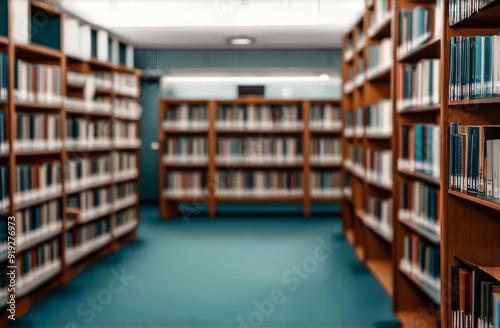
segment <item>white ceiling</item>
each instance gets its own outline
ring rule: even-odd
[[[191,49],[233,49],[237,47],[228,44],[226,39],[236,36],[247,36],[255,39],[255,44],[244,48],[263,49],[327,49],[340,47],[341,38],[353,25],[364,11],[364,0],[57,0],[65,10],[91,23],[108,29],[140,48]]]

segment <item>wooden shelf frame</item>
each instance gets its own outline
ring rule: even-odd
[[[159,182],[160,216],[166,218],[177,216],[179,212],[179,204],[183,202],[194,202],[188,197],[164,197],[163,190],[164,176],[169,169],[199,169],[206,170],[208,181],[207,194],[202,201],[208,203],[208,216],[215,216],[218,203],[230,202],[251,203],[302,203],[304,217],[311,215],[311,203],[326,202],[341,202],[344,197],[312,197],[309,188],[309,178],[311,170],[341,170],[341,163],[310,163],[309,156],[309,143],[312,135],[341,138],[339,129],[313,131],[309,130],[309,112],[312,104],[331,104],[337,106],[341,105],[341,99],[316,99],[312,100],[290,99],[286,100],[246,97],[241,99],[229,100],[198,100],[162,98],[159,102],[159,173]],[[303,194],[299,197],[274,197],[239,197],[217,196],[215,190],[215,176],[218,169],[227,167],[238,169],[287,169],[300,171],[302,175]],[[302,163],[221,163],[216,161],[216,151],[215,147],[217,136],[236,136],[267,137],[295,136],[301,139],[302,145]],[[301,105],[303,129],[273,129],[269,130],[261,129],[249,130],[239,129],[216,129],[216,114],[217,106],[222,104],[227,105],[255,104],[270,105],[283,105],[292,104]],[[207,137],[207,150],[208,162],[204,164],[163,163],[163,145],[170,135],[201,135]],[[163,129],[165,113],[169,108],[182,104],[201,104],[206,106],[208,115],[208,129],[196,130],[178,130],[172,131]]]
[[[60,199],[62,208],[62,226],[61,231],[54,235],[60,241],[61,269],[44,284],[36,284],[21,296],[17,294],[16,301],[16,317],[22,316],[35,303],[56,287],[71,280],[80,272],[108,253],[118,251],[122,246],[136,238],[137,232],[137,227],[117,237],[112,237],[110,241],[70,266],[65,262],[66,246],[66,232],[74,226],[67,221],[67,215],[66,202],[67,198],[65,172],[65,163],[72,151],[67,150],[64,146],[66,134],[66,120],[68,112],[64,102],[59,105],[50,105],[39,103],[19,102],[14,99],[14,61],[19,58],[32,63],[42,63],[58,65],[61,69],[61,95],[62,99],[72,87],[67,84],[67,71],[74,71],[74,65],[80,65],[82,73],[90,73],[92,69],[99,70],[91,64],[94,60],[87,62],[69,57],[63,51],[36,44],[21,45],[13,43],[12,28],[12,19],[9,19],[8,37],[0,37],[0,51],[8,54],[8,97],[6,102],[0,104],[0,109],[5,111],[6,124],[10,150],[13,150],[14,138],[15,112],[22,111],[52,113],[57,113],[61,115],[61,127],[63,143],[63,147],[57,151],[23,152],[10,151],[6,157],[6,164],[9,169],[9,190],[10,204],[15,204],[15,193],[14,166],[19,162],[27,163],[44,161],[40,156],[48,156],[61,162],[62,192],[56,196],[38,200],[16,206],[12,205],[5,214],[14,217],[17,210],[49,201],[55,199]],[[45,2],[35,0],[31,0],[30,5],[54,15],[60,16],[60,29],[61,49],[64,49],[64,19],[67,14]],[[140,190],[140,147],[126,151],[136,154],[137,158],[138,172],[137,176],[122,181],[130,181],[136,183],[137,201],[124,208],[136,207],[137,211],[137,221],[140,222],[139,194]],[[135,75],[137,79],[137,87],[141,90],[141,71],[114,64],[109,66],[109,72],[127,72]],[[121,209],[112,210],[98,217],[110,215],[110,235],[114,231],[116,220],[116,212]],[[94,151],[101,154],[108,153],[121,149],[120,147],[109,147],[105,149],[101,149]],[[28,243],[30,248],[40,244],[49,237]],[[8,16],[12,18],[13,9],[12,0],[8,0],[9,11]],[[74,193],[99,187],[95,185],[70,192]],[[122,180],[112,180],[104,185],[114,186]],[[0,324],[5,324],[8,318],[4,313],[0,318]],[[117,119],[111,114],[104,117],[111,122]],[[108,97],[112,99],[119,95],[110,90]],[[85,157],[95,152],[91,151],[77,155]],[[92,113],[81,113],[85,117],[91,117]],[[140,138],[140,124],[137,120],[138,128],[138,138]],[[113,198],[117,194],[113,191]]]

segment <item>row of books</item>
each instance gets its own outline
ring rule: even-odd
[[[55,238],[35,246],[21,253],[16,256],[17,271],[16,284],[16,294],[45,274],[55,269],[60,270],[61,263],[60,260],[61,249],[60,247],[59,238]]]
[[[404,241],[404,256],[400,262],[400,269],[424,285],[430,287],[433,292],[439,293],[441,288],[440,271],[440,251],[439,247],[430,245],[422,239],[420,235],[416,233],[412,233],[405,236]],[[439,302],[439,296],[436,300],[432,300]]]
[[[489,6],[493,4],[498,3],[498,0],[449,0],[448,7],[449,5],[449,25],[451,26],[461,21],[470,17],[476,13]]]
[[[450,47],[449,100],[466,100],[485,97],[490,97],[493,95],[500,95],[500,74],[498,71],[500,67],[500,60],[498,54],[500,50],[500,35],[476,35],[478,36],[465,37],[459,36],[451,38]]]
[[[391,136],[393,131],[392,112],[392,101],[389,99],[382,99],[376,104],[372,104],[368,105],[367,110],[367,116],[365,130],[365,134],[368,136]]]
[[[8,96],[8,55],[4,53],[0,53],[0,100],[6,100]]]
[[[393,5],[391,0],[377,0],[373,2],[373,9],[371,13],[368,34],[371,35],[375,32],[388,21],[391,17],[391,12]]]
[[[450,147],[449,180],[450,188],[500,199],[500,126],[469,126],[454,122],[450,124]]]
[[[367,155],[366,172],[365,176],[366,180],[375,184],[379,185],[383,187],[392,189],[393,178],[392,177],[392,149],[375,149],[367,148]]]
[[[136,177],[138,173],[138,159],[136,154],[127,152],[112,152],[112,167],[113,177],[116,179],[120,179],[132,177]]]
[[[124,121],[118,120],[113,122],[112,132],[113,136],[113,142],[115,146],[122,147],[120,146],[129,147],[136,147],[140,146],[140,139],[138,136],[138,122]]]
[[[234,128],[241,129],[300,129],[303,127],[301,105],[219,105],[217,109],[216,120],[216,128],[221,129],[230,129]]]
[[[114,92],[119,93],[121,97],[121,95],[133,97],[138,97],[140,90],[140,84],[138,79],[135,74],[127,73],[116,73],[116,71],[113,75],[113,88]]]
[[[89,254],[98,250],[111,242],[110,223],[110,217],[104,217],[104,218],[82,225],[76,227],[66,233],[67,239],[67,246],[65,252],[65,260],[67,265],[72,265]]]
[[[7,127],[7,122],[5,118],[5,113],[1,108],[0,110],[0,153],[1,155],[6,154],[8,154],[10,148],[7,136],[7,132],[6,125]]]
[[[113,101],[113,112],[116,118],[120,118],[137,120],[141,117],[142,111],[142,107],[138,101],[133,99],[127,98],[114,98]]]
[[[93,29],[90,25],[81,22],[76,18],[65,16],[63,25],[64,31],[64,52],[66,55],[88,61],[92,58],[105,62],[110,62],[114,64],[121,64],[130,68],[134,68],[134,50],[133,46],[124,44],[117,39],[109,35],[108,32],[102,29]]]
[[[400,207],[398,211],[398,215],[399,219],[409,223],[413,226],[423,229],[432,234],[429,236],[438,236],[432,241],[439,241],[440,231],[440,189],[417,180],[418,181],[403,181],[401,184],[401,200]]]
[[[16,211],[15,215],[16,219],[16,246],[21,247],[26,244],[44,237],[61,231],[62,225],[62,209],[61,198],[54,200],[20,210]]]
[[[109,186],[105,187],[86,190],[75,194],[67,195],[67,201],[66,206],[69,211],[78,211],[78,218],[79,222],[85,222],[99,215],[105,214],[113,209],[113,193],[112,187]]]
[[[108,234],[110,231],[110,219],[107,217],[100,219],[75,228],[67,232],[67,244],[66,253],[70,253],[79,247],[83,246],[86,243],[104,234]]]
[[[180,104],[182,105],[173,106],[164,111],[164,120],[162,124],[164,129],[208,129],[208,113],[206,105],[202,104]]]
[[[336,130],[342,128],[341,111],[340,107],[333,105],[329,103],[323,103],[319,104],[313,103],[310,108],[309,126],[311,130]]]
[[[351,65],[348,69],[348,76],[347,81],[344,81],[344,90],[343,88],[344,93],[348,94],[353,91],[353,90],[355,86],[356,71],[356,67],[355,65]]]
[[[44,64],[35,64],[16,59],[14,69],[14,97],[16,101],[47,104],[52,105],[60,105],[62,100],[61,96],[62,82],[61,70],[60,66]]]
[[[364,157],[363,156],[363,148],[360,144],[356,146],[351,144],[349,146],[349,156],[346,161],[345,164],[348,170],[349,168],[353,173],[359,177],[364,179],[365,175],[365,168],[363,162]]]
[[[14,174],[15,180],[14,189],[16,206],[25,202],[38,200],[59,195],[61,192],[62,183],[61,182],[61,164],[58,160],[53,162],[27,164],[16,164]]]
[[[392,198],[382,198],[367,196],[365,199],[365,209],[363,218],[363,222],[378,234],[388,241],[392,241],[393,236],[392,217]]]
[[[344,136],[349,138],[353,136],[354,134],[354,111],[350,110],[346,112],[346,114],[345,125],[343,133]]]
[[[80,158],[71,158],[66,161],[66,170],[65,172],[66,176],[65,185],[66,191],[70,191],[91,186],[97,183],[104,183],[111,180],[111,156],[107,155],[101,155],[97,156]]]
[[[397,111],[401,112],[409,109],[435,105],[440,104],[440,59],[424,59],[414,64],[402,64],[398,72],[400,83],[397,92]]]
[[[109,91],[113,90],[113,76],[111,72],[107,71],[92,71],[92,79],[94,86],[94,90],[91,90],[93,95],[93,93],[97,90],[104,91]]]
[[[0,165],[0,211],[4,211],[8,210],[10,206],[9,181],[9,171],[8,166],[4,165]]]
[[[115,188],[116,192],[116,198],[115,198],[117,206],[115,207],[120,207],[119,205],[122,203],[126,203],[130,200],[131,200],[135,201],[137,196],[137,184],[134,182],[124,182],[117,184]]]
[[[111,141],[109,132],[110,130],[110,121],[105,119],[93,120],[76,117],[68,117],[66,121],[66,137],[65,144],[68,149],[78,149],[101,148],[106,148],[111,146]]]
[[[172,137],[164,141],[164,146],[163,159],[164,163],[207,163],[208,159],[207,154],[207,137]],[[219,140],[217,140],[217,147],[219,147]]]
[[[116,213],[115,224],[113,231],[113,235],[121,236],[122,234],[127,232],[127,229],[132,229],[138,222],[138,207],[130,207]]]
[[[14,134],[15,140],[14,145],[14,149],[19,152],[28,151],[36,151],[59,150],[62,146],[62,135],[61,114],[29,114],[21,112],[15,112],[15,127]]]
[[[206,194],[207,184],[207,175],[206,171],[196,171],[168,170],[164,176],[164,197],[191,197],[202,196]]]
[[[420,6],[408,9],[400,9],[399,34],[397,52],[398,60],[418,49],[426,42],[434,36],[440,36],[438,29],[440,30],[439,11],[440,13],[440,1],[437,1],[435,8],[425,7]],[[432,26],[433,22],[435,30],[432,30]],[[436,21],[432,22],[433,15]]]
[[[342,159],[342,142],[341,138],[317,137],[319,138],[311,138],[310,143],[310,154],[309,158],[311,163],[341,163]]]
[[[342,195],[342,172],[339,170],[332,171],[326,170],[312,170],[309,177],[310,183],[310,190],[311,196],[316,197],[338,197]]]
[[[351,176],[347,171],[346,174],[344,176],[344,182],[343,189],[343,193],[346,198],[351,199],[352,197],[352,189]]]
[[[255,138],[250,137],[246,138],[218,138],[216,142],[216,161],[220,162],[229,163],[300,163],[303,161],[302,152],[302,139],[293,137],[280,138],[276,137],[272,138],[260,137]]]
[[[451,306],[453,327],[462,328],[468,328],[477,327],[481,328],[488,327],[498,327],[500,324],[500,282],[494,278],[482,268],[473,265],[459,264],[451,267],[452,299]]]
[[[369,79],[381,73],[391,69],[392,65],[392,38],[383,38],[379,44],[368,46],[367,51],[367,67],[366,74],[368,79]]]
[[[244,196],[259,197],[280,196],[286,196],[290,197],[297,196],[302,196],[302,174],[300,171],[270,170],[265,170],[243,171],[217,171],[215,179],[216,183],[216,196],[223,196],[235,197]]]
[[[441,143],[440,138],[440,129],[439,125],[429,124],[424,125],[420,124],[410,125],[402,124],[399,129],[400,136],[399,149],[399,155],[397,163],[399,170],[406,171],[413,173],[418,173],[427,175],[436,179],[440,178],[440,147]]]
[[[112,104],[110,98],[101,97],[97,97],[94,99],[84,99],[68,97],[65,100],[66,108],[69,113],[73,112],[77,112],[79,113],[83,112],[92,113],[107,114],[111,114],[112,108]]]
[[[354,135],[358,137],[362,137],[364,134],[365,123],[364,122],[364,111],[363,107],[357,107],[356,110],[356,120],[354,128]]]

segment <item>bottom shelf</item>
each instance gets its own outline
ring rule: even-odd
[[[22,280],[24,282],[18,281],[16,292],[16,297],[21,297],[27,294],[31,291],[40,286],[61,272],[61,260],[56,260],[51,264],[47,266],[43,272],[37,272],[36,277],[32,277],[35,279],[29,280]]]
[[[393,296],[394,292],[393,279],[394,274],[392,261],[388,260],[377,260],[373,259],[366,262],[366,265],[389,296]]]
[[[71,265],[75,263],[81,259],[110,243],[111,239],[111,234],[107,233],[100,236],[91,241],[72,249],[67,249],[65,254],[66,260],[66,265]]]

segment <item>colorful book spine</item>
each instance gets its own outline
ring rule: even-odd
[[[219,105],[217,109],[216,124],[216,129],[250,129],[248,130],[263,129],[298,130],[303,128],[302,113],[300,105],[245,105]]]
[[[115,120],[113,123],[112,133],[113,135],[113,145],[116,147],[131,147],[135,148],[140,147],[141,141],[138,135],[138,123],[136,122],[127,121],[119,120]]]
[[[61,67],[54,65],[36,64],[25,62],[16,58],[14,67],[15,83],[14,97],[16,101],[25,102],[36,103],[59,106],[62,100],[61,93]]]
[[[67,117],[66,122],[66,137],[65,144],[67,149],[72,150],[78,150],[80,149],[87,150],[107,148],[111,146],[110,131],[110,124],[109,120],[88,120],[83,118],[73,117]]]
[[[216,196],[241,197],[299,197],[303,195],[302,184],[302,172],[279,170],[252,170],[248,171],[236,171],[232,172],[216,171]]]
[[[111,179],[111,156],[107,155],[101,155],[95,157],[68,159],[66,163],[66,174],[65,187],[67,192],[88,187],[98,184],[109,182]]]
[[[343,135],[348,138],[353,137],[354,135],[354,111],[351,110],[346,112],[346,118],[344,130]]]
[[[417,124],[415,125],[401,125],[400,128],[399,156],[397,164],[399,170],[427,175],[437,180],[440,176],[440,127],[437,125],[429,124],[425,125]]]
[[[111,240],[110,220],[109,216],[104,218],[78,226],[66,232],[66,242],[65,257],[67,265],[71,265],[108,244]]]
[[[9,173],[8,166],[4,165],[0,166],[0,211],[5,211],[9,209],[10,208],[9,183]]]
[[[171,137],[164,141],[163,163],[182,163],[205,164],[208,162],[207,149],[207,137]]]
[[[392,241],[393,236],[392,217],[392,199],[386,199],[367,196],[365,199],[365,209],[363,218],[363,222],[378,234],[388,241]]]
[[[393,5],[392,1],[388,0],[374,0],[373,3],[373,9],[370,16],[370,22],[368,32],[370,36],[380,29],[391,17],[391,12]]]
[[[392,150],[388,149],[374,149],[368,148],[366,151],[366,156],[367,160],[366,167],[366,180],[375,184],[380,185],[386,188],[392,188],[393,183],[392,174]]]
[[[188,130],[192,129],[199,130],[207,130],[209,125],[208,120],[208,113],[206,105],[196,104],[181,104],[183,105],[171,106],[165,110],[163,125],[163,129],[168,130]]]
[[[196,171],[169,170],[164,176],[164,197],[200,197],[207,194],[207,176],[206,171]]]
[[[392,112],[392,101],[387,99],[383,99],[377,104],[368,105],[367,109],[367,113],[365,131],[366,136],[372,137],[385,136],[391,136],[393,131]]]
[[[400,9],[399,33],[397,53],[398,60],[420,48],[426,42],[432,38],[435,32],[431,30],[431,16],[435,14],[434,12],[435,8],[425,7],[418,6],[410,9]]]
[[[440,104],[440,59],[424,59],[415,64],[403,64],[399,72],[399,79],[401,82],[397,88],[397,112],[403,112],[406,110],[416,109]]]
[[[312,130],[336,130],[341,129],[342,125],[341,114],[341,110],[339,106],[328,103],[324,103],[320,104],[312,103],[310,109],[309,128]]]
[[[408,222],[414,226],[424,229],[439,238],[440,234],[440,189],[419,181],[405,181],[401,183],[401,200],[400,207],[398,211],[398,215],[399,219]]]
[[[57,199],[51,201],[16,211],[15,215],[16,219],[16,246],[20,248],[27,244],[29,244],[38,240],[43,240],[50,236],[61,232],[62,224],[62,208],[61,199]]]
[[[116,213],[115,225],[113,228],[113,235],[118,238],[131,231],[137,226],[139,217],[138,212],[138,207],[131,207]]]
[[[500,167],[500,126],[468,126],[453,122],[450,125],[450,147],[449,180],[450,188],[463,192],[478,194],[500,199],[500,181],[499,177]]]
[[[341,138],[332,137],[326,138],[327,137],[319,138],[313,137],[310,141],[310,163],[327,164],[340,164],[342,161],[342,142]]]
[[[15,192],[15,198],[16,206],[26,202],[35,201],[51,197],[55,197],[61,194],[62,185],[61,182],[61,163],[57,161],[55,162],[49,162],[38,164],[16,164],[14,173],[15,179],[15,184],[14,188]]]
[[[449,101],[469,100],[500,95],[500,35],[476,35],[478,36],[464,37],[460,36],[452,37],[450,41],[450,70]]]
[[[115,201],[113,205],[115,210],[121,209],[127,207],[132,206],[137,204],[137,185],[135,181],[127,181],[129,182],[124,182],[116,184],[115,189]]]
[[[316,197],[340,197],[342,194],[342,175],[340,170],[331,171],[327,170],[312,170],[310,173],[310,188],[311,196]]]
[[[8,55],[4,53],[0,53],[0,100],[7,100],[8,94]]]
[[[368,79],[375,77],[380,74],[389,70],[392,68],[392,38],[383,38],[379,44],[372,45],[367,48],[367,67],[366,74]]]
[[[451,0],[448,2],[449,10],[449,25],[451,26],[458,23],[463,20],[467,19],[485,8],[498,2],[498,0]]]
[[[422,240],[421,236],[415,233],[412,233],[404,237],[404,255],[400,262],[400,269],[408,275],[419,281],[429,287],[436,292],[439,293],[441,288],[440,273],[440,249]]]
[[[114,179],[123,179],[134,178],[138,176],[138,159],[136,154],[127,152],[111,152],[112,162],[112,173]]]
[[[20,152],[48,151],[53,150],[60,150],[62,146],[62,134],[61,115],[57,114],[30,114],[22,112],[16,112],[15,115],[14,138],[15,138],[14,147],[15,151]]]
[[[66,208],[78,213],[78,222],[83,223],[92,220],[109,212],[113,209],[113,196],[111,187],[104,187],[100,188],[86,190],[76,194],[68,195],[67,199]]]
[[[302,163],[303,159],[302,152],[302,139],[294,137],[275,138],[257,137],[247,137],[245,138],[218,138],[216,142],[216,161],[220,163],[285,163]]]

